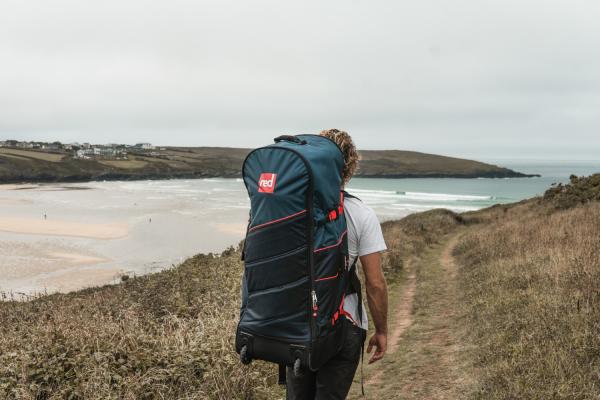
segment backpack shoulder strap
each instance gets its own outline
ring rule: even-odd
[[[361,199],[351,194],[344,190],[342,190],[342,191],[344,198],[351,198],[356,199],[360,201],[362,201]]]

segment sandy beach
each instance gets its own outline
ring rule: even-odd
[[[247,214],[242,183],[235,180],[223,181],[215,180],[207,181],[186,181],[94,182],[72,184],[67,183],[45,184],[0,184],[0,292],[27,295],[38,293],[66,292],[120,281],[121,275],[141,275],[169,268],[197,253],[219,252],[226,247],[239,243],[245,233]]]
[[[121,271],[118,267],[100,265],[114,261],[109,257],[94,250],[89,246],[74,245],[72,238],[78,238],[104,241],[127,238],[130,228],[126,222],[115,222],[101,223],[84,220],[75,221],[58,218],[50,219],[41,215],[36,218],[19,214],[26,210],[37,208],[42,202],[34,197],[21,197],[20,193],[31,192],[72,190],[57,185],[17,184],[0,185],[0,228],[3,238],[0,243],[0,291],[19,296],[39,293],[60,291],[64,292],[107,283],[117,279]],[[50,241],[46,238],[57,238]]]

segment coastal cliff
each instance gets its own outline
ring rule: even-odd
[[[241,166],[250,149],[210,147],[166,147],[158,151],[129,153],[126,159],[95,158],[87,159],[78,159],[65,152],[50,152],[38,150],[25,150],[0,147],[0,183],[41,182],[79,182],[103,180],[187,179],[217,177],[240,178]],[[537,176],[524,174],[510,169],[475,161],[423,153],[396,150],[378,151],[365,150],[361,152],[362,159],[359,170],[356,176],[374,178],[512,178]]]

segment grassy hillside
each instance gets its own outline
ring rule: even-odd
[[[466,178],[487,177],[501,178],[506,177],[520,177],[525,175],[500,167],[476,161],[409,151],[391,150],[381,151],[361,151],[362,160],[360,164],[359,176],[368,177],[394,177],[398,178],[407,177],[462,177]]]
[[[473,363],[479,369],[478,390],[474,397],[482,399],[524,398],[529,399],[587,399],[600,398],[600,287],[600,204],[598,200],[600,174],[587,178],[573,178],[569,185],[549,190],[544,198],[508,207],[499,207],[465,216],[466,221],[478,222],[461,237],[455,252],[459,266],[459,279],[466,319],[470,329],[469,339],[475,347]]]
[[[88,160],[74,159],[70,154],[58,152],[52,153],[39,150],[27,150],[8,148],[0,148],[0,183],[107,180],[160,179],[178,178],[227,177],[239,177],[242,163],[250,149],[196,147],[192,148],[180,147],[169,147],[164,150],[156,151],[155,156],[147,152],[130,153],[127,160]],[[526,176],[508,169],[473,161],[413,152],[397,151],[361,151],[363,159],[357,176],[374,177],[520,177]]]
[[[589,178],[573,178],[571,184],[549,190],[544,197],[460,215],[442,209],[413,215],[402,220],[382,224],[389,250],[384,257],[384,269],[390,285],[392,331],[397,333],[393,349],[383,362],[366,368],[368,398],[571,399],[600,398],[600,335],[600,256],[600,203],[595,198],[600,174]],[[248,367],[241,366],[233,349],[242,265],[236,248],[217,256],[200,254],[169,270],[109,286],[62,295],[52,295],[28,302],[0,302],[0,399],[101,399],[108,398],[265,399],[282,398],[282,390],[275,385],[276,367],[257,362]],[[414,300],[407,320],[399,321],[395,309],[405,301],[406,282],[413,280]]]

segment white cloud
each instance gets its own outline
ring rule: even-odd
[[[171,1],[111,0],[102,2],[10,0],[0,4],[0,138],[90,140],[101,136],[106,141],[151,141],[165,144],[255,146],[282,132],[314,132],[333,125],[349,130],[363,148],[403,148],[460,155],[492,157],[542,155],[570,158],[595,156],[600,148],[600,34],[600,5],[595,1],[473,0],[401,2],[393,1],[310,1],[298,2],[264,1]]]

